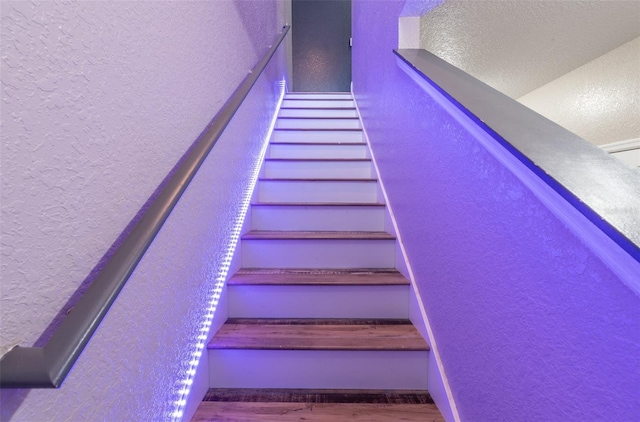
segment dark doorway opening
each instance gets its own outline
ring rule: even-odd
[[[292,42],[293,90],[301,92],[349,92],[351,81],[351,49],[350,45],[351,31],[351,0],[292,0]]]

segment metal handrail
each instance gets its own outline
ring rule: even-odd
[[[429,52],[421,49],[399,49],[393,51],[400,61],[447,98],[455,106],[468,116],[605,233],[636,260],[640,262],[640,173],[607,154],[602,150],[473,77]]]
[[[0,388],[56,388],[60,386],[141,259],[198,170],[273,56],[291,27],[284,26],[282,32],[278,35],[270,48],[244,79],[209,124],[203,136],[198,139],[187,156],[169,179],[135,226],[105,265],[99,274],[71,312],[64,320],[44,347],[25,347],[17,346],[4,355],[0,361]]]

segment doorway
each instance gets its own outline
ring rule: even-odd
[[[304,92],[349,92],[351,83],[351,0],[292,0],[292,49],[293,91]]]

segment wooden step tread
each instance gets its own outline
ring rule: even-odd
[[[373,422],[396,422],[400,421],[411,422],[444,422],[444,419],[434,404],[386,404],[364,403],[319,403],[257,402],[212,402],[208,401],[201,403],[191,422],[218,421],[253,422],[282,422],[297,421],[320,422],[356,422],[360,421]]]
[[[290,107],[284,106],[279,109],[282,110],[356,110],[356,108],[354,107]],[[309,101],[314,101],[312,100],[306,100]],[[325,101],[323,100],[318,100],[321,101]]]
[[[435,402],[426,390],[365,390],[343,389],[286,389],[282,388],[268,389],[226,388],[210,388],[202,401],[233,402],[278,402],[301,403],[376,403],[399,404],[430,404]]]
[[[320,145],[323,146],[366,146],[366,143],[362,142],[283,142],[271,141],[269,145],[274,145],[278,146],[285,145],[292,145],[299,146],[303,145],[308,146],[316,146]]]
[[[337,269],[322,270],[318,269],[241,269],[226,283],[230,286],[245,285],[358,285],[408,285],[409,281],[395,269],[386,270],[372,269],[351,269],[347,270]]]
[[[364,203],[342,202],[258,202],[250,204],[253,206],[282,206],[289,207],[293,206],[310,207],[338,207],[343,206],[366,207],[383,207],[387,206],[383,203],[370,203],[362,202]]]
[[[377,182],[377,178],[266,178],[262,177],[257,180],[261,181],[284,182],[314,182],[318,181],[327,182]]]
[[[264,161],[267,162],[372,162],[371,158],[265,158]]]
[[[385,232],[344,231],[276,231],[252,230],[242,236],[242,240],[277,239],[285,239],[289,240],[298,239],[335,239],[340,240],[344,239],[367,240],[393,240],[396,238],[392,234]]]
[[[410,322],[402,323],[378,323],[374,324],[352,323],[335,323],[331,320],[323,320],[320,324],[306,323],[282,323],[283,320],[260,320],[267,323],[250,323],[240,320],[228,320],[221,328],[208,345],[208,349],[248,349],[271,350],[303,350],[380,351],[429,351],[429,346]]]
[[[341,116],[337,117],[313,116],[305,117],[307,116],[279,116],[277,120],[359,120],[359,117],[347,117]],[[338,130],[343,130],[341,129],[335,129]]]
[[[334,132],[362,132],[362,128],[275,128],[274,131],[302,131],[300,132],[311,131]]]
[[[284,98],[287,100],[292,100],[311,101],[353,101],[353,98],[340,98],[322,99],[302,98]]]

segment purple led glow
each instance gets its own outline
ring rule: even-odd
[[[284,97],[286,82],[283,80],[278,83],[279,96],[274,115],[262,145],[261,151],[251,170],[250,181],[241,201],[240,209],[235,220],[223,260],[220,265],[209,294],[208,306],[201,317],[200,334],[193,345],[192,358],[189,362],[189,368],[186,372],[186,377],[180,381],[181,388],[176,392],[179,398],[175,403],[175,408],[171,415],[171,421],[178,421],[182,419],[197,369],[203,354],[213,320],[236,248],[245,218],[251,202],[251,198],[257,181],[259,172],[276,122],[279,109]]]
[[[503,161],[480,134],[454,117],[446,105],[424,91],[397,63],[392,50],[397,47],[398,20],[404,1],[370,1],[353,0],[353,89],[376,160],[423,302],[461,420],[479,421],[500,420],[635,420],[640,412],[640,374],[637,369],[637,358],[640,354],[640,299],[627,282],[640,278],[640,268],[618,247],[612,243],[565,202],[537,189],[528,169]]]

